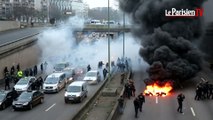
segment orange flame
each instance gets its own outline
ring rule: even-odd
[[[155,83],[152,85],[147,85],[145,91],[144,90],[144,95],[155,96],[166,96],[170,94],[168,93],[172,90],[172,86],[168,81],[164,86],[160,86]]]

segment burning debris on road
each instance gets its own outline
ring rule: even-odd
[[[190,9],[201,8],[204,1],[200,0],[120,0],[120,8],[125,12],[132,16],[133,26],[133,30],[134,35],[140,39],[142,46],[139,52],[141,56],[146,62],[150,64],[150,67],[147,71],[149,74],[151,80],[163,82],[166,79],[170,79],[182,82],[193,77],[200,71],[202,62],[202,55],[194,43],[198,41],[202,34],[202,18],[198,17],[194,17],[186,18],[188,17],[170,18],[165,16],[165,10],[173,8],[180,9]],[[151,87],[150,89],[156,88],[154,83],[153,86],[147,86],[147,88]],[[156,92],[157,88],[153,94],[157,94]],[[167,84],[164,85],[167,86]]]

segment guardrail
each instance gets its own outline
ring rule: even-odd
[[[30,44],[35,43],[33,42],[37,41],[37,37],[36,36],[40,33],[36,33],[36,34],[31,35],[23,37],[23,38],[18,39],[11,42],[8,42],[0,45],[0,58],[2,58],[10,54],[15,52],[19,49],[23,49]]]

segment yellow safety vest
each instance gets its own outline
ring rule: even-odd
[[[19,76],[17,77],[22,77],[23,76],[23,72],[22,71],[18,71],[17,75]]]

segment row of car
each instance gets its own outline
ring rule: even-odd
[[[32,85],[36,85],[34,84],[39,80],[34,77],[35,76],[24,77],[19,80],[14,87],[15,90],[19,96],[14,97],[14,91],[1,91],[0,94],[0,106],[3,110],[4,109],[8,106],[12,105],[12,106],[14,110],[27,108],[28,109],[32,109],[32,107],[40,103],[43,103],[44,99],[44,93],[56,93],[65,88],[64,99],[65,103],[72,102],[82,102],[84,98],[86,98],[88,93],[87,86],[89,84],[97,84],[99,83],[101,79],[99,71],[95,70],[88,71],[83,78],[83,79],[77,81],[73,79],[74,75],[78,74],[82,74],[84,72],[78,72],[82,70],[80,69],[76,70],[77,72],[73,71],[75,70],[66,66],[60,65],[61,69],[54,69],[54,72],[46,77],[41,86],[42,90],[38,90],[32,89]]]

